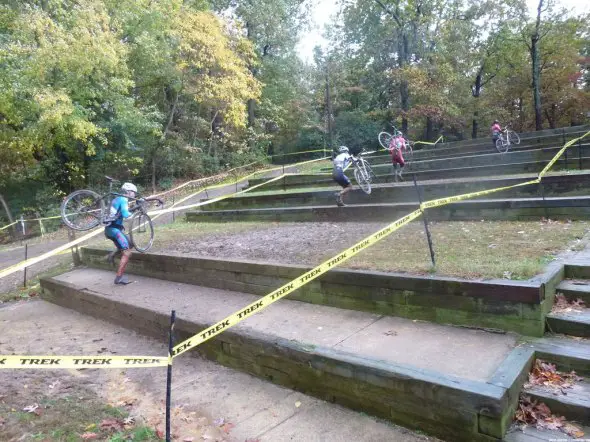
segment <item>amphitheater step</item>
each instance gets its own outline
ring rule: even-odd
[[[530,426],[522,429],[514,426],[507,434],[502,441],[509,442],[543,442],[570,441],[581,440],[579,439],[568,435],[560,430],[540,430]],[[584,433],[586,435],[590,434],[590,427],[579,427]]]
[[[550,331],[554,333],[580,337],[590,337],[590,308],[584,308],[577,311],[558,313],[551,313],[547,315],[546,320]]]
[[[563,197],[559,198],[527,198],[466,200],[428,210],[429,219],[439,221],[477,220],[538,220],[542,218],[578,220],[590,218],[590,197]],[[223,222],[230,221],[256,221],[261,220],[297,222],[306,221],[332,221],[347,222],[370,221],[391,221],[406,215],[418,208],[416,203],[353,204],[346,207],[337,207],[335,203],[329,206],[280,207],[270,208],[192,212],[187,212],[187,221]]]
[[[556,291],[565,295],[568,300],[573,300],[580,299],[585,302],[586,306],[590,306],[590,280],[584,279],[570,279],[560,282],[556,287]]]
[[[200,353],[220,363],[312,395],[450,440],[489,441],[491,435],[499,439],[506,429],[507,388],[487,383],[515,344],[516,336],[497,334],[309,304],[284,299],[199,346]],[[138,332],[164,338],[171,309],[177,310],[177,332],[179,339],[186,339],[257,300],[258,296],[136,276],[133,284],[123,287],[113,286],[113,273],[94,269],[79,269],[42,281],[43,297],[50,301],[124,326]]]

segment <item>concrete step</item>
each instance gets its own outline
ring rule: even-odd
[[[584,261],[580,262],[571,262],[565,264],[565,277],[569,279],[585,279],[590,280],[590,262]]]
[[[478,220],[538,220],[544,217],[563,220],[581,220],[590,218],[590,197],[565,197],[561,198],[523,198],[467,200],[433,208],[428,210],[429,219],[439,221]],[[282,207],[191,212],[187,212],[186,219],[191,222],[199,222],[256,221],[261,220],[298,222],[321,221],[355,222],[364,221],[392,221],[418,209],[418,203],[358,204],[339,207],[334,204],[329,206],[324,205],[296,207]]]
[[[379,419],[291,390],[239,371],[227,368],[204,358],[188,357],[174,359],[171,403],[173,408],[172,427],[175,434],[174,441],[229,440],[233,441],[288,442],[362,441],[435,442],[433,438],[418,434]],[[1,353],[25,355],[40,354],[95,355],[166,355],[168,340],[148,338],[122,327],[38,299],[33,301],[4,303],[0,309],[0,324],[2,324]],[[131,414],[140,413],[146,421],[161,409],[165,399],[166,369],[148,369],[110,370],[41,370],[16,373],[12,370],[0,370],[0,384],[5,395],[8,385],[14,385],[16,378],[29,384],[47,385],[57,379],[61,380],[63,391],[80,382],[110,402],[119,402],[115,398],[137,397]],[[232,424],[231,432],[220,439],[222,433],[208,432],[204,434],[191,425],[198,417],[200,425],[214,427],[213,420],[219,417]],[[4,397],[2,405],[4,410],[15,401],[22,403],[18,398]],[[4,426],[0,431],[0,439],[4,442],[17,440],[6,436]],[[25,424],[21,424],[21,433],[26,433]],[[37,440],[32,435],[20,439]],[[79,436],[68,440],[82,440]]]
[[[586,279],[567,279],[559,283],[556,287],[556,291],[563,294],[569,300],[582,299],[585,303],[587,307],[590,306],[590,280]]]
[[[332,204],[334,200],[334,193],[337,187],[334,182],[334,187],[295,191],[272,190],[265,193],[253,192],[201,207],[202,210],[225,210],[230,209],[293,206],[312,206],[324,204]],[[539,197],[544,193],[545,197],[570,196],[585,196],[590,185],[590,172],[573,175],[556,175],[546,177],[543,181],[543,187],[536,185],[522,186],[488,195],[481,196],[475,199],[534,197]],[[454,180],[434,181],[426,181],[418,183],[423,201],[484,190],[510,186],[537,178],[533,176],[520,176],[518,177],[489,177],[480,179],[464,178]],[[395,184],[377,184],[373,186],[371,194],[367,195],[357,187],[346,196],[348,204],[406,202],[417,203],[418,195],[414,183],[410,180]]]
[[[491,165],[495,165],[499,168],[517,164],[537,162],[548,162],[560,151],[560,147],[547,148],[523,151],[513,151],[502,154],[497,151],[485,154],[475,155],[463,155],[445,158],[419,159],[415,159],[411,164],[412,169],[416,171],[424,171],[463,167],[483,167]],[[566,150],[567,154],[562,155],[563,161],[572,164],[589,157],[590,151],[590,143],[586,142],[579,147],[575,145]],[[378,175],[388,171],[391,166],[391,160],[387,157],[383,157],[370,162],[373,171]],[[321,169],[321,171],[331,172],[331,168]]]
[[[548,328],[551,332],[565,335],[583,337],[590,337],[590,308],[586,308],[579,312],[557,313],[549,313],[546,318]]]
[[[568,420],[586,425],[590,425],[590,379],[586,378],[578,382],[571,388],[560,390],[555,390],[551,388],[542,386],[536,386],[524,389],[523,393],[530,396],[534,399],[544,403],[549,406],[553,414],[566,416]]]
[[[491,435],[499,439],[504,434],[509,400],[507,389],[487,382],[516,343],[516,337],[408,320],[303,303],[284,299],[198,346],[199,353],[220,363],[312,395],[453,441],[489,441]],[[42,280],[44,299],[161,339],[165,338],[170,310],[175,309],[177,313],[176,329],[178,340],[188,338],[257,300],[257,296],[135,276],[133,284],[123,287],[113,285],[113,273],[94,269],[78,269],[57,277]]]
[[[553,413],[559,416],[564,415],[566,419],[584,432],[586,439],[590,434],[589,420],[590,416],[590,385],[587,377],[590,373],[590,340],[561,337],[546,337],[533,340],[512,351],[516,353],[521,348],[532,352],[534,357],[555,364],[560,371],[567,372],[574,370],[579,376],[587,376],[583,381],[577,383],[574,388],[565,390],[566,394],[542,387],[535,387],[527,389],[522,388],[522,393],[547,404]],[[539,430],[533,427],[520,428],[515,423],[502,440],[510,442],[535,442],[564,440],[578,440],[559,430]],[[503,365],[511,367],[518,364],[518,358],[512,358],[509,364],[505,361]],[[525,379],[521,378],[521,385],[525,384]]]
[[[415,171],[415,175],[418,182],[429,180],[441,180],[471,177],[483,177],[528,174],[537,174],[547,165],[547,161],[505,164],[501,166],[494,164],[484,166],[462,167]],[[335,184],[329,172],[321,174],[305,174],[288,176],[258,188],[258,191],[266,191],[272,189],[285,189],[312,187],[334,186]],[[590,157],[583,157],[580,162],[569,161],[567,165],[564,158],[559,159],[552,168],[552,172],[567,170],[590,170]],[[387,172],[383,173],[379,172],[375,178],[375,183],[394,183],[394,174]],[[403,174],[406,181],[411,181],[413,172],[411,164]],[[253,186],[266,181],[266,179],[249,179],[249,185]]]
[[[563,441],[588,440],[586,439],[574,438],[559,430],[540,430],[533,427],[518,428],[518,426],[513,426],[502,440],[505,442],[552,442]],[[577,425],[584,432],[585,436],[590,435],[590,427],[586,427]]]

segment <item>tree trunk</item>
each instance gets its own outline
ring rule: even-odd
[[[2,205],[4,209],[9,220],[9,223],[13,223],[14,221],[12,214],[7,203],[4,198],[2,194],[0,194],[0,202]]]
[[[540,90],[540,76],[539,43],[540,36],[539,35],[539,31],[541,16],[541,11],[544,0],[540,0],[537,9],[537,17],[534,34],[531,37],[531,49],[530,47],[532,63],[532,83],[534,104],[535,116],[535,124],[536,130],[542,130],[542,112]]]
[[[402,79],[400,83],[400,94],[402,113],[402,126],[401,131],[407,135],[408,127],[407,113],[409,109],[409,95],[408,80]],[[407,36],[404,31],[400,27],[401,41],[400,47],[399,62],[400,68],[404,67],[408,61],[407,59],[409,52],[408,41]]]
[[[251,99],[250,98],[247,102],[248,120],[248,127],[253,127],[255,123],[255,100]]]
[[[326,88],[326,126],[328,138],[328,146],[330,150],[333,150],[332,141],[333,130],[332,127],[332,105],[331,101],[329,81],[328,65],[326,62],[326,72],[325,76]]]
[[[167,122],[163,132],[160,140],[160,144],[163,144],[166,138],[174,119],[174,117],[178,103],[180,93],[176,93],[174,101],[171,107]],[[158,147],[156,146],[154,149],[152,157],[152,170],[151,177],[152,193],[155,194],[156,192],[156,171],[157,151]]]
[[[479,115],[478,111],[479,101],[479,97],[481,92],[482,82],[482,74],[483,66],[479,71],[476,77],[474,85],[472,85],[472,95],[476,100],[474,106],[475,107],[473,115],[472,126],[472,139],[477,138],[478,130],[478,121]]]
[[[430,141],[430,140],[434,139],[433,134],[433,128],[434,130],[433,124],[433,120],[430,118],[432,117],[427,117],[426,122],[426,140]]]

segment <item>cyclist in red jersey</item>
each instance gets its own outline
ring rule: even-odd
[[[392,138],[390,142],[389,149],[391,154],[393,167],[394,171],[394,179],[397,183],[398,178],[403,181],[402,172],[405,165],[405,161],[403,157],[402,150],[406,150],[406,141],[403,136],[402,132],[398,131],[396,135]]]
[[[502,130],[498,120],[494,120],[493,124],[491,127],[492,140],[494,148],[496,147],[496,142],[499,137],[500,137]]]

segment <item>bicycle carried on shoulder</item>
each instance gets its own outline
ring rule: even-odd
[[[384,131],[379,133],[378,140],[382,148],[389,151],[390,153],[394,150],[401,149],[401,147],[395,145],[392,141],[398,133],[397,129],[393,128],[395,129],[394,135]],[[405,152],[403,152],[405,162],[408,166],[413,160],[413,151],[414,143],[404,138],[406,147]]]
[[[497,139],[495,144],[498,152],[502,153],[506,153],[509,149],[511,144],[516,144],[514,145],[520,144],[520,138],[518,134],[512,130],[507,126],[499,135]]]
[[[155,202],[157,207],[163,207],[163,201],[158,198],[145,198],[129,197],[112,190],[113,182],[119,182],[111,177],[105,176],[109,184],[109,189],[108,193],[101,195],[91,190],[85,189],[74,191],[65,198],[61,206],[61,218],[65,225],[72,229],[80,231],[87,231],[100,225],[107,226],[113,221],[110,215],[111,202],[117,197],[124,197],[136,204],[129,210],[135,213],[130,217],[129,232],[132,245],[138,252],[145,252],[152,247],[154,236],[154,230],[152,220],[147,213],[149,203]]]

